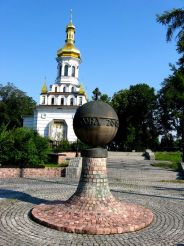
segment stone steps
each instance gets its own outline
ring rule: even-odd
[[[111,159],[120,159],[125,160],[129,159],[138,160],[154,160],[155,158],[154,153],[150,150],[146,150],[143,152],[128,152],[112,151],[108,151],[108,158]]]
[[[143,160],[145,159],[144,152],[118,152],[108,151],[108,158],[111,159],[130,159]]]

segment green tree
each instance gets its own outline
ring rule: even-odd
[[[107,94],[103,94],[100,96],[100,100],[106,103],[111,104],[111,99]]]
[[[157,21],[162,24],[166,26],[167,26],[166,40],[169,41],[171,41],[173,37],[173,34],[176,33],[177,46],[177,50],[182,56],[179,61],[179,64],[183,64],[184,60],[184,10],[181,8],[177,8],[179,9],[173,9],[169,11],[165,11],[162,15],[157,15]]]
[[[10,129],[14,127],[18,127],[22,126],[22,122],[24,114],[25,115],[31,115],[36,105],[36,103],[31,97],[27,96],[24,92],[20,90],[11,83],[7,83],[7,85],[3,86],[4,85],[0,84],[0,125],[5,124],[3,125],[8,125],[9,130]]]
[[[112,105],[116,110],[119,116],[120,126],[116,137],[116,141],[121,144],[124,149],[132,149],[141,150],[146,148],[150,148],[154,149],[157,142],[158,132],[157,132],[155,115],[155,111],[157,104],[157,97],[155,94],[154,89],[150,87],[146,84],[139,84],[132,86],[130,86],[129,90],[122,90],[114,95],[112,99]]]
[[[183,69],[177,69],[173,67],[173,74],[166,78],[162,84],[162,87],[159,93],[159,97],[160,119],[160,123],[162,127],[164,130],[164,136],[168,135],[169,132],[173,130],[177,132],[178,137],[181,138],[182,147],[183,151],[183,162],[184,160],[184,74],[182,70]]]
[[[112,106],[115,110],[118,116],[119,120],[119,126],[118,131],[114,140],[120,147],[121,148],[125,150],[128,148],[131,148],[129,143],[127,143],[127,139],[129,135],[128,130],[129,120],[129,114],[128,109],[129,101],[128,97],[129,95],[129,90],[120,90],[120,91],[116,93],[113,95],[111,103],[112,103]]]
[[[169,11],[165,11],[162,15],[157,15],[157,21],[167,27],[166,40],[171,41],[175,32],[176,34],[176,44],[178,53],[182,55],[177,63],[180,67],[176,68],[174,65],[170,65],[172,69],[172,74],[167,77],[162,84],[162,88],[159,93],[159,101],[160,123],[164,133],[165,139],[171,130],[175,130],[181,139],[181,146],[183,150],[183,156],[182,158],[184,162],[184,100],[184,11],[181,7],[177,9],[174,9]]]
[[[175,147],[175,143],[173,137],[174,136],[170,133],[167,134],[162,136],[160,145],[160,149],[162,150],[166,150],[173,149]]]

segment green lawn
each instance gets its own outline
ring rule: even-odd
[[[177,162],[181,161],[182,157],[181,159],[181,155],[182,153],[178,151],[179,152],[169,152],[163,151],[165,152],[155,152],[155,159],[158,160],[163,160],[168,161]]]
[[[54,163],[50,163],[44,164],[44,167],[56,168],[57,167],[67,167],[69,163],[69,162],[67,159],[66,161],[60,164]]]
[[[153,163],[152,165],[156,167],[163,167],[161,168],[171,169],[175,171],[179,171],[180,169],[180,162],[182,158],[181,157],[181,152],[177,151],[179,152],[169,152],[163,151],[165,152],[155,152],[155,158],[156,160],[165,161],[169,161],[167,162],[163,162]]]

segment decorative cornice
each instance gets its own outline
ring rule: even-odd
[[[75,95],[79,93],[77,92],[49,92],[47,93],[48,97],[50,95]]]
[[[45,109],[43,108],[47,109],[45,108],[53,109],[51,108],[56,109],[76,109],[80,107],[77,105],[72,105],[74,106],[68,105],[41,105],[41,104],[37,106],[36,109]]]

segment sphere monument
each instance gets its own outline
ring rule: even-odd
[[[76,192],[66,201],[53,202],[52,204],[43,204],[35,206],[32,211],[32,216],[35,221],[49,227],[68,232],[92,234],[112,234],[136,231],[148,226],[153,221],[153,215],[150,210],[142,206],[126,202],[120,201],[113,196],[109,189],[106,166],[108,151],[101,146],[108,144],[113,139],[117,132],[119,123],[117,115],[111,106],[101,101],[96,100],[85,104],[78,109],[74,117],[73,126],[75,133],[80,140],[92,146],[92,148],[87,149],[82,152],[82,168],[81,175]]]

